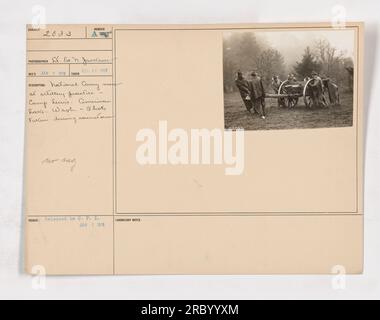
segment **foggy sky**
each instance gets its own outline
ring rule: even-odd
[[[354,30],[327,30],[325,31],[295,31],[281,32],[257,32],[255,33],[258,38],[264,39],[267,44],[281,52],[287,65],[291,64],[292,65],[301,59],[304,52],[304,48],[307,46],[313,47],[316,41],[323,39],[327,39],[332,46],[345,53],[345,56],[353,58],[354,56]]]
[[[288,31],[253,31],[257,39],[261,40],[271,47],[278,50],[283,56],[287,67],[290,68],[294,65],[296,61],[300,61],[306,47],[309,46],[313,48],[318,40],[327,39],[333,47],[340,51],[344,52],[345,56],[348,57],[354,58],[354,30],[327,30],[295,31],[290,30]],[[225,34],[228,38],[232,32]]]

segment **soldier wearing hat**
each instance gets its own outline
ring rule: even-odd
[[[275,94],[277,94],[279,90],[282,83],[282,82],[278,75],[274,75],[272,78],[272,88]],[[281,107],[285,106],[285,102],[284,98],[278,98],[278,106]]]
[[[265,119],[265,92],[263,84],[261,79],[258,75],[256,71],[251,72],[252,79],[249,83],[250,87],[250,93],[253,106],[256,112],[260,115],[262,119]]]
[[[249,83],[244,77],[241,71],[239,70],[237,73],[237,77],[235,81],[235,83],[240,93],[242,99],[247,110],[247,111],[251,112],[251,111],[253,108],[250,94]]]
[[[313,106],[325,106],[327,105],[323,94],[323,84],[322,80],[316,71],[312,71],[311,75],[312,81],[310,81],[309,85],[311,89],[311,96],[313,104]]]
[[[297,82],[297,80],[294,74],[292,73],[289,74],[287,79],[289,84],[296,84]]]

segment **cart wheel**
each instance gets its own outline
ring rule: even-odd
[[[290,81],[288,80],[286,80],[282,82],[278,90],[278,94],[282,94],[286,93],[284,91],[284,85]]]
[[[312,100],[310,94],[310,92],[308,87],[309,83],[314,79],[311,79],[306,82],[306,83],[303,90],[303,97],[305,106],[311,108],[312,104]]]
[[[286,97],[288,98],[283,98],[285,102],[285,104],[288,108],[292,108],[296,106],[297,106],[299,98],[297,97]],[[278,94],[288,94],[288,93],[285,88],[285,86],[289,81],[290,80],[286,80],[281,83],[281,84],[278,91]]]
[[[285,89],[285,85],[290,81],[288,80],[286,80],[282,82],[278,90],[278,94],[285,94],[287,93]],[[289,98],[282,98],[284,102],[284,106],[288,107],[289,108],[293,107],[292,106],[292,104]]]

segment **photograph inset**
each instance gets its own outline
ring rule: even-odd
[[[241,31],[235,31],[225,32],[223,38],[223,65],[224,111],[225,129],[231,129],[242,128],[246,130],[261,130],[342,127],[353,126],[354,55],[354,31],[347,29],[336,30]]]

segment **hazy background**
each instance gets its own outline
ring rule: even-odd
[[[294,73],[300,81],[310,74],[313,70],[319,72],[322,76],[331,78],[341,86],[348,86],[349,76],[347,68],[353,68],[354,48],[354,30],[326,30],[316,31],[234,31],[225,33],[223,47],[224,71],[224,86],[226,92],[235,91],[234,82],[237,70],[241,70],[248,77],[251,70],[257,70],[268,86],[273,75],[279,75],[282,80],[286,78],[289,73]]]

